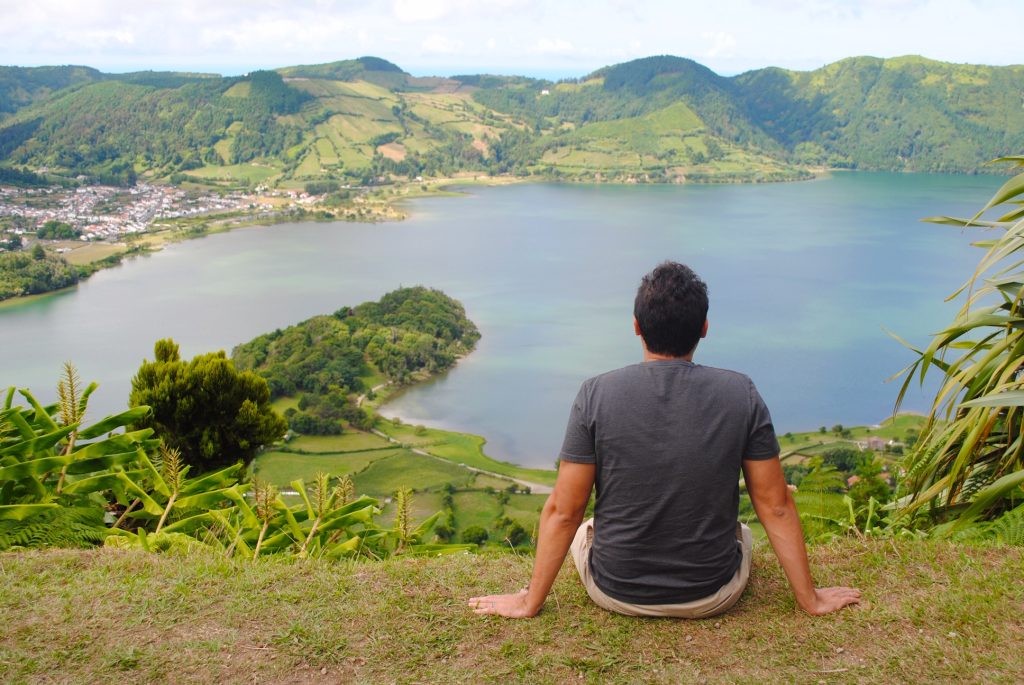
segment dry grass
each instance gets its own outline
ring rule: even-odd
[[[831,617],[811,618],[796,611],[776,562],[765,547],[756,549],[754,578],[743,600],[726,616],[705,621],[641,620],[606,613],[590,604],[570,568],[566,566],[542,615],[528,622],[476,617],[465,607],[466,596],[523,586],[531,559],[509,555],[408,559],[360,564],[272,561],[250,564],[205,555],[174,557],[115,550],[27,552],[0,555],[0,681],[7,683],[137,682],[156,683],[455,682],[594,683],[763,682],[821,683],[1018,682],[1024,670],[1022,613],[1024,554],[1018,549],[888,540],[840,543],[811,550],[819,583],[856,583],[866,591],[863,605]]]

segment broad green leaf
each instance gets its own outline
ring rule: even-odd
[[[46,503],[42,504],[28,504],[0,505],[0,520],[9,520],[22,521],[41,512],[59,508],[60,505],[53,503]]]
[[[995,482],[978,492],[969,506],[953,521],[936,528],[934,534],[939,537],[944,537],[966,527],[975,521],[988,509],[1004,498],[1008,496],[1010,492],[1024,485],[1024,468],[1013,473],[1003,476]]]
[[[71,427],[59,428],[43,435],[38,435],[6,447],[0,450],[0,456],[5,456],[9,455],[20,456],[35,455],[40,453],[50,451],[62,440],[66,437],[75,429],[72,425]]]
[[[30,404],[35,410],[34,421],[45,426],[50,430],[55,430],[60,426],[51,419],[52,410],[41,405],[31,393],[28,389],[19,389],[20,394],[28,400]]]
[[[441,512],[436,512],[418,525],[412,533],[412,536],[417,539],[428,533],[432,528],[441,515]]]
[[[125,411],[116,415],[110,416],[87,428],[79,431],[79,438],[85,440],[91,439],[133,423],[144,417],[150,412],[150,408],[146,406],[140,406]]]
[[[58,471],[71,461],[70,456],[52,456],[27,461],[0,468],[0,480],[19,480],[27,478],[38,478],[47,473]]]
[[[70,475],[81,475],[103,470],[114,469],[129,464],[134,464],[138,462],[138,452],[133,450],[128,452],[106,454],[92,458],[74,460],[68,466],[66,473]]]
[[[228,488],[204,492],[177,499],[174,507],[179,510],[200,509],[212,509],[226,501],[237,503],[242,494],[250,486],[237,484]]]
[[[133,481],[143,478],[146,474],[146,470],[136,470],[120,472],[109,472],[94,476],[69,481],[62,491],[67,494],[85,494],[93,492],[102,492],[107,490],[125,492],[124,482],[119,474],[123,474]]]
[[[237,481],[242,465],[236,464],[223,469],[200,476],[186,481],[181,490],[181,495],[187,495],[200,492],[227,487]]]
[[[1024,391],[1008,391],[976,398],[971,400],[962,402],[960,407],[1001,407],[1024,406]]]
[[[1000,187],[995,194],[976,216],[979,216],[989,209],[1003,203],[1024,193],[1024,174],[1018,174],[1010,179]]]

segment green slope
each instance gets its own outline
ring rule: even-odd
[[[463,171],[549,175],[631,181],[770,180],[800,177],[816,166],[925,171],[985,171],[985,161],[1024,149],[1024,68],[948,64],[915,57],[846,59],[806,73],[768,67],[727,79],[688,59],[660,55],[606,67],[580,79],[557,83],[528,78],[474,75],[439,78],[415,78],[384,59],[365,57],[319,65],[295,66],[233,78],[156,72],[110,75],[83,67],[0,68],[0,165],[126,182],[137,176],[237,186],[275,184],[297,187],[312,180],[331,178],[367,185],[388,177],[444,176]]]

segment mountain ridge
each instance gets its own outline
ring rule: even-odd
[[[61,174],[112,177],[128,183],[137,178],[235,185],[273,184],[293,187],[324,178],[374,184],[390,177],[442,176],[465,171],[594,180],[689,181],[783,180],[810,176],[809,169],[827,167],[911,171],[988,172],[985,161],[1024,149],[1024,66],[997,67],[946,63],[912,55],[894,58],[850,57],[807,72],[768,67],[725,77],[689,58],[659,55],[606,66],[578,79],[551,80],[481,74],[416,78],[382,57],[362,57],[316,65],[297,65],[227,77],[177,72],[103,73],[89,67],[0,67],[0,164]],[[675,127],[680,116],[688,127]]]

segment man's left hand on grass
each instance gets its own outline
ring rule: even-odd
[[[535,616],[539,611],[539,607],[534,608],[530,606],[527,600],[528,593],[525,588],[517,593],[511,594],[482,596],[470,598],[467,603],[477,615],[495,615],[513,618],[529,618]]]

